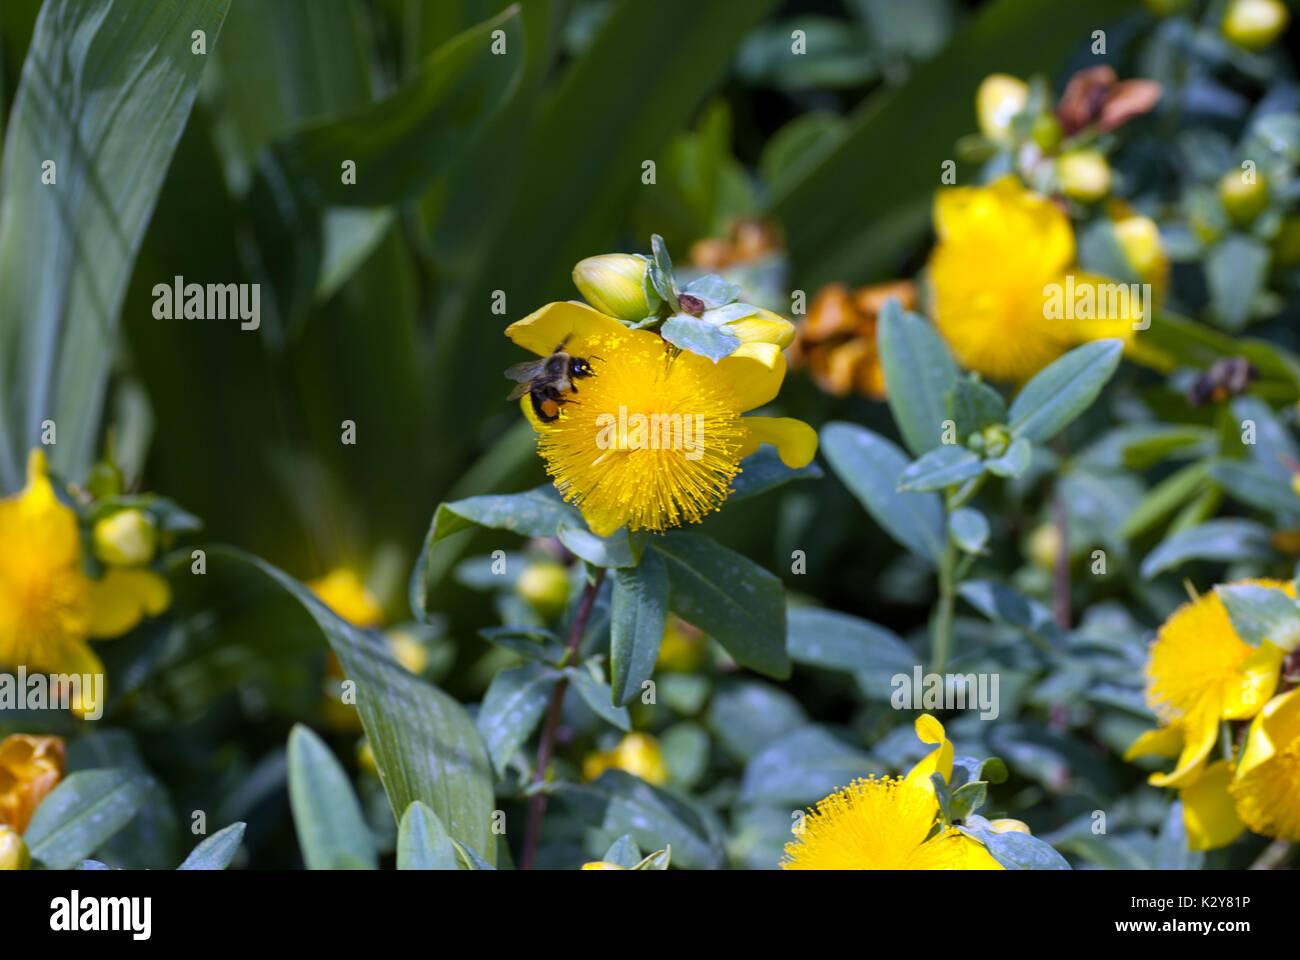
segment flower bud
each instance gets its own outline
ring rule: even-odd
[[[619,864],[607,861],[594,861],[583,864],[581,870],[625,870],[627,869]]]
[[[1031,834],[1029,827],[1023,822],[1019,820],[1010,818],[1002,818],[990,821],[989,828],[995,833],[1005,833],[1014,832],[1026,834]]]
[[[1046,153],[1050,153],[1058,147],[1063,135],[1063,130],[1059,121],[1050,112],[1040,116],[1035,120],[1032,130],[1032,137],[1035,143]]]
[[[562,613],[567,603],[570,591],[569,573],[566,567],[557,563],[530,563],[523,570],[516,585],[516,592],[533,606],[545,619],[552,619]]]
[[[20,834],[8,825],[0,824],[0,870],[29,870],[31,866],[30,854]]]
[[[583,259],[573,269],[573,281],[588,303],[597,310],[608,315],[625,320],[642,320],[651,313],[643,285],[649,261],[644,256],[628,254],[606,254]]]
[[[394,658],[411,673],[418,675],[424,674],[429,662],[428,651],[418,639],[405,631],[395,629],[387,631],[385,637],[387,645]]]
[[[139,509],[123,509],[95,523],[93,530],[93,543],[95,554],[103,563],[113,566],[138,566],[148,563],[153,557],[157,547],[157,530],[150,518]]]
[[[377,762],[371,744],[367,738],[364,738],[359,741],[357,749],[357,763],[360,768],[373,775],[378,776],[379,772],[377,766]]]
[[[983,451],[986,457],[995,458],[1002,456],[1010,444],[1010,435],[1003,427],[996,425],[990,425],[982,430]]]
[[[1279,0],[1231,0],[1221,23],[1221,30],[1224,36],[1239,46],[1251,51],[1259,51],[1271,44],[1285,29],[1289,19],[1287,7]]]
[[[1026,108],[1030,90],[1023,81],[1005,74],[991,74],[983,80],[976,94],[977,116],[980,130],[987,139],[1002,145],[1009,145],[1014,139],[1011,127],[1011,120]]]
[[[587,755],[583,762],[583,777],[587,780],[594,780],[607,769],[620,769],[654,785],[663,785],[668,779],[666,766],[657,740],[649,734],[628,733],[612,751],[596,752]]]
[[[1219,198],[1230,219],[1239,226],[1246,227],[1269,205],[1269,185],[1266,176],[1258,171],[1253,179],[1248,179],[1243,170],[1235,170],[1227,173],[1220,180],[1218,186]]]
[[[1167,273],[1168,263],[1156,223],[1148,217],[1134,215],[1115,221],[1113,228],[1115,238],[1129,265],[1144,283],[1162,284]]]
[[[701,631],[673,614],[668,615],[655,668],[668,672],[690,673],[698,669],[702,662],[707,647],[705,635]]]
[[[1111,184],[1111,171],[1105,158],[1100,152],[1093,150],[1079,150],[1064,154],[1058,160],[1058,172],[1062,189],[1066,196],[1081,202],[1088,203],[1101,199],[1109,192]]]
[[[1056,526],[1050,523],[1043,523],[1036,527],[1029,536],[1027,547],[1027,552],[1030,560],[1039,567],[1045,570],[1054,570],[1060,545],[1060,535]]]

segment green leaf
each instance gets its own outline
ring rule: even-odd
[[[1028,870],[1071,870],[1068,861],[1048,843],[1031,835],[1018,832],[995,833],[988,829],[972,829],[965,827],[959,827],[963,833],[976,839],[984,844],[991,856],[1007,869]]]
[[[999,426],[1006,423],[1008,415],[1006,403],[999,392],[992,387],[970,376],[958,378],[944,397],[944,407],[947,417],[955,422],[958,443],[963,443],[971,433],[981,431],[990,426]]]
[[[665,629],[668,607],[669,585],[666,567],[660,554],[651,549],[645,553],[639,567],[632,570],[615,570],[613,582],[610,645],[613,702],[620,705],[629,703],[641,690],[644,683],[653,673]]]
[[[457,701],[396,663],[379,634],[355,628],[327,609],[305,585],[260,559],[228,547],[208,547],[206,576],[192,576],[188,551],[168,564],[178,609],[207,610],[218,619],[239,617],[242,630],[256,624],[257,604],[282,602],[286,593],[305,614],[276,622],[279,645],[325,640],[339,660],[347,678],[356,684],[356,705],[395,818],[416,800],[422,800],[436,813],[455,838],[496,855],[491,821],[494,804],[492,773],[488,753],[471,718]]]
[[[910,674],[917,661],[915,653],[893,632],[877,624],[840,612],[813,607],[795,607],[788,610],[788,646],[791,658],[796,662],[827,669],[848,671],[860,675],[860,686],[865,692],[878,691],[873,699],[888,700],[889,678],[899,673]]]
[[[628,869],[632,868],[643,859],[642,854],[630,834],[624,834],[609,847],[601,859],[606,862],[616,863]]]
[[[1122,345],[1119,340],[1098,340],[1072,350],[1035,375],[1021,390],[1013,400],[1009,413],[1009,425],[1013,435],[1039,443],[1049,440],[1092,404],[1117,368],[1121,357]]]
[[[943,551],[945,537],[942,505],[937,494],[901,493],[896,489],[898,478],[909,465],[906,456],[890,441],[856,424],[833,422],[826,425],[821,432],[821,447],[826,458],[837,475],[883,529],[898,542],[933,565],[937,563]]]
[[[93,462],[121,306],[139,247],[174,151],[188,117],[208,58],[191,54],[191,31],[202,29],[215,45],[229,0],[194,0],[181,15],[174,6],[114,0],[92,5],[71,0],[51,0],[43,6],[35,27],[5,137],[0,192],[0,395],[0,493],[20,487],[28,450],[39,445],[44,420],[56,422],[58,442],[48,449],[53,469],[71,479],[82,480]],[[45,161],[54,161],[55,183],[42,184]]]
[[[652,549],[663,556],[670,583],[670,608],[717,640],[739,664],[780,680],[790,676],[790,661],[785,649],[786,621],[781,580],[741,555],[700,534],[673,531],[650,542]]]
[[[727,503],[733,503],[745,498],[761,494],[797,479],[816,479],[823,476],[822,469],[813,462],[802,468],[792,469],[781,462],[778,452],[772,446],[764,444],[753,454],[741,460],[741,471],[732,482],[732,492],[727,499]]]
[[[898,479],[897,489],[901,491],[936,491],[960,484],[982,473],[985,467],[978,454],[961,446],[943,445],[928,451],[907,467]]]
[[[688,314],[676,314],[665,320],[659,331],[663,339],[682,349],[704,356],[715,363],[733,353],[740,346],[741,340],[728,330],[701,317],[695,317]]]
[[[288,748],[289,793],[294,822],[305,865],[310,870],[353,868],[377,869],[378,864],[374,841],[346,772],[330,750],[314,732],[302,724],[296,724],[290,734]]]
[[[984,514],[974,508],[962,507],[949,514],[948,521],[948,529],[954,541],[962,551],[972,554],[978,554],[984,551],[990,535],[990,529],[988,521]]]
[[[725,855],[719,830],[707,815],[686,801],[667,791],[650,785],[621,770],[608,770],[588,785],[564,784],[555,792],[576,806],[586,822],[616,836],[628,834],[641,849],[659,850],[671,845],[675,862],[686,869],[716,869],[722,866]]]
[[[734,679],[721,684],[708,703],[707,725],[721,745],[739,762],[747,762],[774,740],[808,724],[809,717],[797,700],[788,693],[773,685],[753,679]],[[665,688],[675,675],[669,674],[661,678],[660,686]]]
[[[99,848],[130,822],[148,798],[148,779],[124,769],[100,769],[76,772],[67,776],[38,806],[24,834],[32,859],[53,870],[71,869]]]
[[[409,806],[401,819],[398,834],[396,854],[396,865],[398,870],[456,870],[460,868],[454,842],[437,815],[424,803],[417,801]]]
[[[704,301],[707,309],[714,309],[734,302],[741,296],[741,287],[717,275],[709,274],[688,282],[683,292],[699,298]]]
[[[611,687],[593,675],[589,662],[579,666],[566,668],[565,672],[582,699],[597,717],[626,732],[631,730],[631,720],[626,706],[614,706]]]
[[[527,625],[506,625],[495,627],[485,628],[479,631],[479,636],[492,643],[514,652],[528,659],[554,665],[559,665],[567,654],[565,643],[553,632],[540,627]]]
[[[1142,562],[1140,572],[1143,578],[1149,579],[1160,573],[1195,559],[1225,562],[1268,560],[1273,556],[1270,531],[1262,525],[1243,519],[1210,520],[1172,535],[1155,547]]]
[[[1271,256],[1270,247],[1258,238],[1245,233],[1234,231],[1229,233],[1209,251],[1205,259],[1205,276],[1212,308],[1221,325],[1229,331],[1238,331],[1245,327],[1250,317],[1253,300],[1264,288]]]
[[[1300,513],[1300,500],[1290,482],[1259,463],[1236,460],[1218,459],[1209,464],[1209,475],[1222,486],[1229,495],[1250,505],[1290,519]]]
[[[557,671],[541,664],[532,663],[497,673],[487,691],[477,715],[476,722],[497,771],[503,775],[507,764],[516,752],[527,740],[544,715],[560,675]]]
[[[1281,589],[1250,584],[1215,586],[1215,592],[1223,603],[1235,632],[1242,641],[1252,647],[1258,647],[1261,642],[1268,640],[1285,652],[1293,651],[1300,642],[1300,611],[1294,599]]]
[[[1056,623],[1051,613],[1043,604],[1022,595],[1016,591],[999,583],[981,580],[968,580],[958,586],[959,595],[991,620],[1009,624],[1053,646],[1061,646],[1065,640],[1065,634]]]
[[[740,803],[745,804],[767,803],[791,806],[811,804],[858,778],[885,772],[883,766],[865,753],[845,743],[821,726],[809,725],[792,732],[765,746],[746,766],[740,789]]]
[[[622,527],[607,537],[601,537],[589,531],[584,525],[580,526],[562,522],[557,527],[556,536],[572,553],[596,567],[613,568],[629,568],[637,565],[637,559],[629,539],[626,527]]]
[[[888,393],[888,404],[906,444],[915,456],[920,456],[940,444],[945,416],[945,397],[957,381],[958,371],[947,347],[932,326],[918,315],[904,312],[897,299],[890,298],[880,311],[877,334],[878,345]]]
[[[246,824],[242,822],[236,822],[200,842],[177,869],[182,870],[223,870],[227,868],[237,853],[245,832]]]

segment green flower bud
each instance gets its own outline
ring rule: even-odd
[[[1271,44],[1285,29],[1289,19],[1287,7],[1279,0],[1233,0],[1228,7],[1221,23],[1221,30],[1224,36],[1239,46],[1251,51],[1259,51]]]
[[[1257,173],[1253,180],[1248,181],[1243,170],[1234,170],[1224,175],[1219,181],[1218,192],[1221,203],[1233,222],[1242,227],[1248,226],[1268,206],[1269,196],[1269,188],[1267,177],[1262,173]]]
[[[1015,137],[1011,127],[1012,119],[1025,109],[1029,96],[1029,86],[1017,78],[1004,74],[991,74],[983,80],[976,94],[977,117],[980,130],[987,139],[1001,145],[1009,145]]]
[[[994,458],[1002,456],[1006,451],[1010,442],[1010,436],[1002,426],[992,425],[985,428],[982,432],[985,457]]]
[[[575,266],[572,275],[575,284],[589,304],[598,311],[625,320],[642,320],[652,312],[647,300],[643,284],[649,261],[644,256],[625,254],[605,254],[584,259]]]
[[[157,531],[151,520],[141,510],[125,508],[97,522],[93,530],[93,542],[95,554],[103,563],[113,566],[137,566],[147,563],[153,558],[157,545]]]
[[[1050,153],[1055,150],[1060,143],[1063,135],[1063,131],[1060,122],[1050,113],[1041,114],[1035,121],[1032,130],[1032,137],[1036,144],[1046,153]]]

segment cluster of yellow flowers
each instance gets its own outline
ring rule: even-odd
[[[1285,652],[1266,639],[1253,649],[1236,635],[1221,599],[1212,591],[1177,609],[1160,628],[1146,668],[1148,701],[1162,725],[1138,738],[1126,754],[1127,759],[1150,754],[1178,758],[1172,772],[1151,774],[1150,784],[1179,790],[1190,849],[1204,850],[1227,846],[1247,828],[1261,835],[1300,842],[1300,718],[1300,688],[1286,688]],[[1261,580],[1244,582],[1279,588],[1294,596],[1292,583]]]
[[[26,488],[0,503],[0,624],[0,666],[58,674],[102,675],[105,669],[87,641],[118,637],[135,627],[145,616],[157,616],[170,605],[170,584],[148,566],[156,551],[156,533],[145,515],[133,509],[119,511],[99,521],[91,534],[96,558],[105,566],[103,575],[94,579],[83,569],[83,545],[76,512],[60,500],[51,481],[43,452],[35,449],[29,457]],[[103,705],[89,701],[90,693],[82,690],[82,702],[72,704],[78,714],[93,713]]]

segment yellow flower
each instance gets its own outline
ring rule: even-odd
[[[1300,842],[1300,739],[1300,687],[1269,700],[1250,726],[1230,789],[1242,820],[1256,833],[1293,842]]]
[[[742,413],[768,403],[776,397],[786,371],[785,357],[775,343],[747,342],[716,364],[697,354],[678,350],[649,330],[630,330],[614,319],[578,303],[552,303],[510,326],[505,333],[517,344],[544,357],[563,341],[574,356],[594,357],[595,376],[581,380],[579,392],[561,406],[556,422],[543,424],[534,416],[527,395],[520,405],[539,433],[538,448],[562,496],[579,507],[592,531],[603,537],[622,527],[657,531],[700,520],[720,507],[741,469],[740,460],[764,443],[773,443],[787,466],[804,467],[816,453],[817,434],[806,423],[788,418],[742,417]]]
[[[65,743],[62,737],[13,734],[0,742],[0,824],[6,825],[20,834],[25,831],[36,808],[62,778],[65,767]]]
[[[92,579],[83,572],[81,542],[75,512],[57,499],[42,451],[36,450],[29,456],[26,487],[18,494],[0,501],[0,664],[48,673],[103,675],[105,668],[86,640],[118,636],[135,627],[143,617],[159,615],[171,603],[168,581],[147,568],[111,567],[100,580]],[[85,700],[72,706],[77,714],[94,714],[102,705]]]
[[[938,720],[926,714],[916,720],[917,735],[924,741],[938,745],[904,777],[872,777],[858,780],[821,801],[804,823],[800,838],[786,845],[782,869],[821,870],[846,869],[960,870],[1003,869],[982,844],[952,827],[930,836],[940,812],[930,775],[938,771],[947,781],[951,776],[954,750]]]
[[[0,824],[0,870],[23,870],[30,869],[31,864],[29,852],[21,836],[13,829],[4,825]]]
[[[1190,850],[1211,850],[1230,844],[1244,831],[1245,825],[1240,818],[1228,789],[1233,775],[1233,765],[1228,760],[1218,760],[1206,767],[1202,775],[1182,788],[1178,794],[1183,805],[1183,817]]]
[[[1158,226],[1151,218],[1131,213],[1118,208],[1122,215],[1113,218],[1113,234],[1128,263],[1140,280],[1161,289],[1168,281],[1169,261],[1162,243]]]
[[[667,769],[658,742],[652,735],[641,733],[628,733],[612,751],[588,753],[583,762],[583,776],[585,780],[594,780],[607,769],[621,769],[653,785],[662,785],[668,781]]]
[[[962,187],[940,190],[935,199],[934,216],[938,242],[930,257],[931,308],[935,325],[963,366],[995,380],[1024,381],[1079,343],[1107,337],[1132,338],[1133,315],[1090,320],[1087,314],[1107,311],[1068,310],[1061,318],[1049,318],[1050,298],[1063,292],[1075,293],[1104,280],[1071,270],[1075,255],[1074,235],[1067,216],[1047,198],[1024,188],[1010,175],[987,187]]]
[[[592,861],[584,864],[581,868],[583,870],[626,870],[626,868],[616,863],[605,861]]]
[[[1146,667],[1148,703],[1166,725],[1177,723],[1184,741],[1176,767],[1170,774],[1153,774],[1149,779],[1154,786],[1187,787],[1201,777],[1218,738],[1221,720],[1245,720],[1256,715],[1277,687],[1284,653],[1266,639],[1253,649],[1237,637],[1218,594],[1210,592],[1176,610],[1160,628]],[[1241,582],[1280,588],[1294,597],[1294,587],[1288,581],[1252,580]]]
[[[382,610],[378,601],[362,582],[355,572],[346,568],[336,568],[323,577],[308,582],[307,586],[338,616],[356,626],[367,629],[379,626],[383,618]]]

